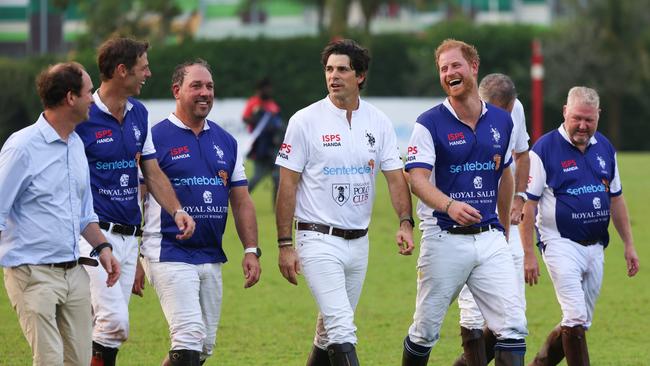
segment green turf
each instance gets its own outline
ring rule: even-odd
[[[316,310],[315,305],[302,277],[298,287],[291,286],[278,274],[274,218],[271,209],[270,182],[266,180],[252,196],[257,206],[261,243],[265,251],[262,259],[263,271],[261,282],[253,288],[244,290],[240,264],[242,252],[230,220],[224,242],[231,261],[224,268],[224,302],[215,355],[205,365],[236,366],[261,365],[303,365],[311,346]],[[622,365],[648,365],[650,358],[650,306],[650,273],[646,266],[650,239],[647,185],[650,154],[626,154],[619,155],[625,195],[630,209],[635,240],[641,261],[641,270],[635,279],[626,278],[621,242],[615,233],[607,253],[603,289],[597,305],[592,329],[587,334],[593,366]],[[356,317],[359,339],[358,352],[362,365],[400,365],[401,344],[411,320],[414,307],[416,257],[399,257],[392,241],[397,222],[389,202],[383,177],[378,177],[378,192],[371,229],[371,250],[368,274]],[[132,298],[130,307],[132,326],[131,337],[119,353],[119,365],[157,365],[169,348],[168,330],[154,291],[148,287],[144,298]],[[560,311],[547,274],[544,269],[540,285],[527,289],[529,331],[527,361],[531,360],[548,332],[560,319]],[[30,351],[18,325],[16,316],[8,302],[4,288],[0,290],[0,365],[30,365]],[[431,353],[430,365],[450,365],[460,350],[460,340],[458,336],[458,307],[454,304],[450,309],[441,332],[441,340]]]

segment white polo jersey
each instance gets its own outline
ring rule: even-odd
[[[297,221],[324,224],[346,229],[363,229],[368,227],[375,194],[375,177],[378,172],[402,169],[403,165],[400,157],[392,124],[385,114],[367,102],[359,99],[359,108],[352,112],[351,123],[348,123],[345,110],[341,110],[330,101],[329,96],[297,112],[289,121],[287,131],[276,160],[277,165],[302,174],[297,191],[295,217]]]

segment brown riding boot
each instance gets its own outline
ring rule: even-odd
[[[329,356],[327,351],[320,348],[313,344],[313,347],[306,364],[306,366],[331,366]]]
[[[528,366],[554,366],[560,363],[564,357],[564,351],[562,343],[562,333],[561,328],[558,324],[550,333],[541,348],[536,355],[535,358]]]
[[[461,326],[461,333],[463,352],[454,363],[453,366],[487,366],[486,347],[483,329],[469,329]]]
[[[562,343],[567,363],[568,366],[589,366],[590,364],[587,344],[586,340],[585,329],[579,325],[580,326],[569,327],[563,326],[561,327],[562,337]]]

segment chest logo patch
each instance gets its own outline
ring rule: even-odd
[[[139,128],[135,125],[132,126],[132,127],[136,141],[140,141],[141,136],[141,132]]]
[[[371,148],[374,147],[375,143],[376,143],[376,139],[375,138],[371,132],[366,131],[365,135],[368,141],[367,142],[368,144]]]
[[[120,186],[123,187],[127,187],[129,182],[129,175],[127,174],[122,174],[120,177]]]
[[[217,156],[220,158],[218,159],[223,159],[224,153],[222,149],[217,145],[213,145],[213,147]]]
[[[350,196],[350,184],[345,184],[333,183],[332,186],[332,197],[339,206],[343,206],[348,200]]]
[[[492,134],[492,137],[495,143],[499,143],[501,137],[500,133],[496,128],[492,127],[491,126],[490,130]]]
[[[601,170],[605,170],[606,166],[606,163],[604,159],[599,155],[597,155],[596,158],[598,161],[599,165],[601,169]]]
[[[224,170],[219,170],[218,173],[218,175],[222,181],[225,187],[226,186],[228,185],[228,173]]]
[[[475,176],[473,180],[473,184],[475,189],[482,189],[483,186],[482,181],[482,177],[479,176]]]
[[[601,201],[599,197],[594,197],[593,201],[592,201],[594,209],[601,209]]]
[[[204,191],[202,196],[203,196],[204,203],[209,204],[213,203],[212,202],[212,194],[211,192],[206,190],[207,191]]]

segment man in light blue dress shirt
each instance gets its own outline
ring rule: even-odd
[[[119,278],[120,268],[98,225],[98,219],[93,210],[88,167],[82,141],[74,131],[76,125],[88,118],[89,107],[92,102],[92,80],[80,64],[69,62],[54,65],[43,71],[37,79],[37,90],[45,109],[34,124],[11,135],[0,152],[0,264],[4,269],[5,285],[12,307],[16,310],[22,330],[32,350],[34,365],[89,365],[91,356],[91,328],[92,324],[88,275],[79,264],[97,265],[97,261],[87,258],[80,258],[78,244],[81,235],[95,248],[94,253],[108,274],[107,285],[112,286]]]

